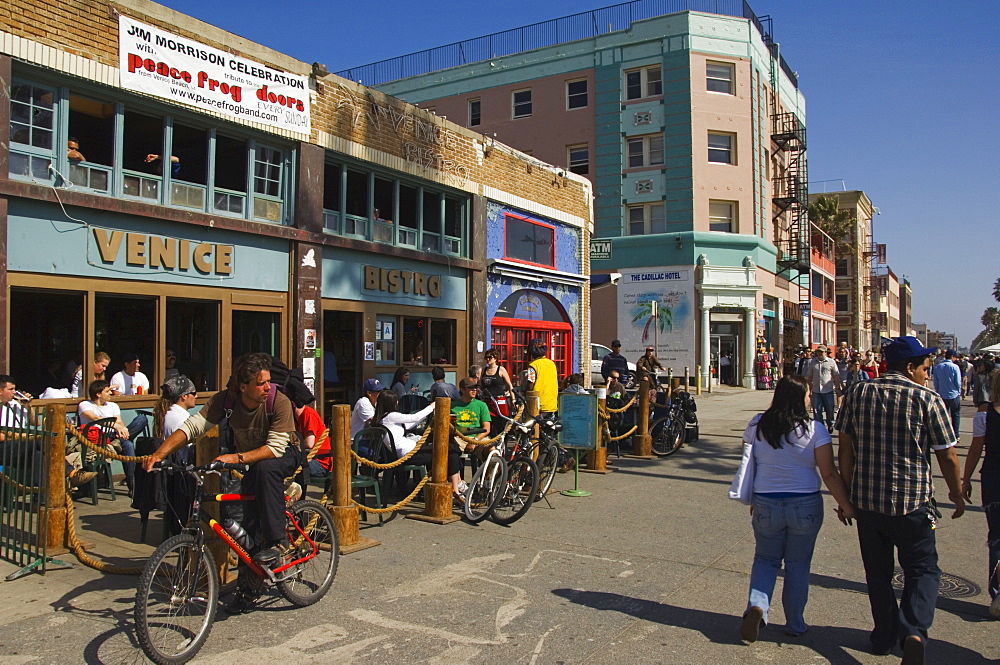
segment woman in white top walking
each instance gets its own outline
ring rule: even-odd
[[[754,477],[751,511],[756,546],[747,607],[740,629],[741,638],[749,642],[756,641],[761,623],[766,623],[778,570],[784,561],[785,570],[782,603],[786,619],[785,635],[799,636],[808,630],[803,615],[808,595],[810,567],[816,539],[823,520],[823,501],[820,491],[820,475],[838,504],[838,518],[848,525],[855,514],[847,489],[834,464],[830,434],[822,422],[811,420],[809,416],[810,393],[808,380],[801,376],[791,374],[778,381],[770,408],[751,420],[743,436],[744,443],[751,445],[756,469]]]

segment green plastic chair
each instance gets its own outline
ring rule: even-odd
[[[375,426],[362,429],[354,437],[352,443],[352,449],[358,456],[363,457],[377,463],[384,463],[387,449],[385,443],[385,436],[392,440],[391,433],[383,426]],[[375,508],[383,508],[380,477],[381,470],[366,465],[359,469],[359,463],[352,457],[351,471],[352,475],[351,490],[360,489],[362,494],[362,505],[366,505],[363,500],[370,487],[375,497]],[[383,514],[379,513],[378,517],[379,527],[384,524]],[[367,523],[367,513],[362,512],[362,517]]]

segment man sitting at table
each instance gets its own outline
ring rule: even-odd
[[[459,387],[460,398],[452,402],[451,413],[455,420],[454,424],[460,433],[471,435],[477,440],[481,440],[490,438],[491,422],[491,417],[486,403],[476,398],[479,387],[475,379],[468,377],[461,379]],[[456,442],[463,452],[471,452],[477,448],[482,448],[483,452],[476,454],[481,455],[487,451],[489,446],[478,446],[457,437]]]
[[[135,456],[135,447],[133,441],[133,433],[123,423],[119,406],[110,400],[111,396],[111,389],[108,381],[98,380],[92,382],[88,387],[89,401],[81,401],[78,407],[78,417],[81,430],[86,425],[96,420],[113,417],[115,421],[111,426],[116,436],[110,445],[126,456]],[[131,493],[133,485],[135,462],[123,462],[126,477],[125,481]],[[87,436],[95,436],[91,440],[96,442],[96,430],[91,429],[95,434]]]

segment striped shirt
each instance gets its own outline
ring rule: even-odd
[[[837,416],[836,429],[850,435],[854,442],[855,463],[851,486],[851,500],[857,508],[893,516],[911,513],[933,498],[933,483],[930,456],[931,451],[947,449],[958,442],[943,400],[931,389],[913,382],[901,373],[891,370],[879,378],[856,384],[845,397]]]

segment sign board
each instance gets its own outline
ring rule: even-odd
[[[590,240],[590,261],[601,260],[612,260],[612,240]]]
[[[600,439],[598,416],[598,403],[596,395],[589,394],[561,393],[559,397],[559,408],[560,420],[563,428],[559,435],[559,443],[563,448],[592,450],[596,448]]]
[[[310,133],[310,107],[308,77],[281,71],[132,19],[119,14],[119,63],[121,86],[126,89],[147,94],[187,106],[302,134]]]
[[[617,336],[623,343],[622,353],[629,358],[638,358],[647,346],[656,346],[656,355],[664,367],[673,367],[676,374],[682,372],[684,366],[695,367],[695,319],[696,305],[694,275],[690,265],[621,270],[622,277],[618,285],[618,309]],[[742,313],[741,308],[733,311]]]

